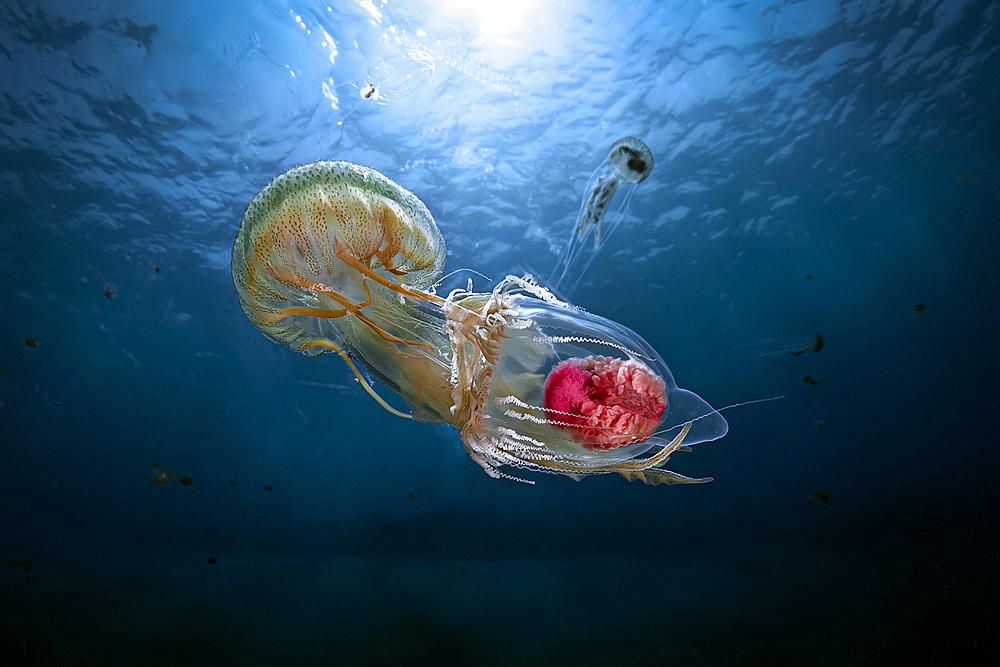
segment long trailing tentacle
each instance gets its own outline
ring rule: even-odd
[[[392,414],[399,417],[407,419],[413,419],[412,415],[397,410],[384,401],[374,390],[359,371],[351,359],[347,352],[331,341],[324,338],[312,338],[303,342],[303,349],[315,347],[320,347],[329,349],[337,353],[347,364],[367,393],[373,397],[382,407]]]

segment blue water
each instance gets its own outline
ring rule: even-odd
[[[0,643],[21,664],[711,664],[936,664],[970,653],[982,661],[997,655],[996,440],[1000,158],[1000,3],[995,1],[765,2],[519,3],[509,0],[496,15],[433,3],[3,2],[0,16]],[[465,454],[455,430],[392,418],[364,393],[336,355],[307,359],[267,341],[242,316],[229,274],[230,247],[246,202],[277,173],[315,158],[352,160],[376,168],[423,199],[449,244],[448,269],[473,268],[490,278],[552,268],[572,230],[588,178],[617,138],[640,136],[657,156],[651,177],[635,189],[621,226],[581,279],[572,301],[635,329],[665,357],[678,382],[718,406],[777,396],[782,399],[728,410],[729,436],[673,456],[668,467],[712,484],[653,488],[610,475],[582,480],[536,475],[534,487],[490,478]],[[815,333],[825,337],[822,351],[791,357],[760,354]]]

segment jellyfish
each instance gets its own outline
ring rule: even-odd
[[[653,154],[645,143],[638,138],[629,136],[621,139],[613,144],[604,162],[594,171],[587,184],[577,220],[566,247],[552,275],[551,285],[565,294],[571,293],[593,259],[623,219],[635,187],[629,187],[617,213],[609,220],[606,230],[604,226],[605,215],[616,192],[623,183],[634,186],[647,178],[653,167]],[[593,231],[593,248],[587,252],[588,237]]]
[[[759,357],[796,357],[809,352],[818,352],[823,349],[825,342],[823,336],[818,333],[806,336],[798,336],[764,339],[740,346],[740,349],[749,349],[755,352]]]
[[[250,201],[242,218],[232,251],[232,276],[242,310],[254,327],[270,340],[311,357],[330,352],[341,357],[362,386],[384,409],[399,417],[455,426],[467,453],[492,477],[533,482],[506,471],[511,469],[560,474],[575,478],[611,472],[652,485],[711,481],[677,474],[662,467],[672,453],[723,437],[729,428],[724,418],[698,395],[678,387],[666,363],[639,335],[624,326],[563,301],[528,277],[506,276],[489,293],[457,288],[443,297],[434,290],[445,264],[446,244],[428,209],[417,197],[374,169],[344,161],[317,161],[279,174]],[[403,399],[410,412],[395,408],[380,395],[370,377]]]
[[[435,60],[430,54],[412,48],[404,53],[387,56],[378,59],[367,68],[365,79],[356,83],[350,82],[340,85],[356,88],[360,98],[336,124],[341,127],[345,120],[363,105],[367,104],[381,106],[403,99],[416,90],[422,82],[435,68]]]

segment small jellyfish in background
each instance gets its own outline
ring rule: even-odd
[[[345,120],[364,105],[375,105],[380,107],[403,99],[416,90],[435,69],[435,60],[429,53],[413,49],[401,54],[396,54],[380,58],[368,67],[364,80],[356,83],[349,82],[336,87],[352,87],[356,89],[360,98],[336,124],[341,127]]]
[[[739,347],[742,349],[750,349],[761,357],[796,357],[809,352],[818,352],[822,350],[825,344],[823,336],[817,333],[807,336],[799,336],[763,339]]]
[[[682,475],[661,467],[673,453],[723,437],[729,429],[726,420],[699,396],[678,386],[665,362],[639,335],[624,326],[566,303],[527,277],[506,276],[489,293],[455,288],[444,298],[433,291],[443,272],[446,255],[444,240],[428,209],[415,195],[373,169],[345,161],[317,161],[280,174],[251,200],[243,214],[232,252],[232,276],[242,310],[254,327],[270,340],[311,357],[334,352],[346,363],[364,389],[388,412],[404,418],[455,426],[470,457],[492,477],[528,481],[500,470],[507,467],[565,475],[574,478],[611,472],[652,485],[711,481]],[[399,411],[378,394],[372,377],[404,400],[411,412]]]
[[[594,257],[624,218],[634,187],[629,187],[616,214],[604,224],[606,213],[617,190],[622,184],[635,185],[646,179],[652,170],[654,162],[652,152],[644,142],[634,137],[625,137],[614,143],[605,160],[594,172],[587,184],[584,197],[574,229],[549,282],[555,290],[563,294],[571,293],[587,270]],[[588,250],[590,234],[593,234],[593,247]]]

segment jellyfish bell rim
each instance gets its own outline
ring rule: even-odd
[[[620,139],[614,143],[609,151],[606,160],[612,163],[624,182],[632,184],[639,184],[648,177],[654,166],[654,159],[652,151],[645,142],[635,136],[628,136]]]

